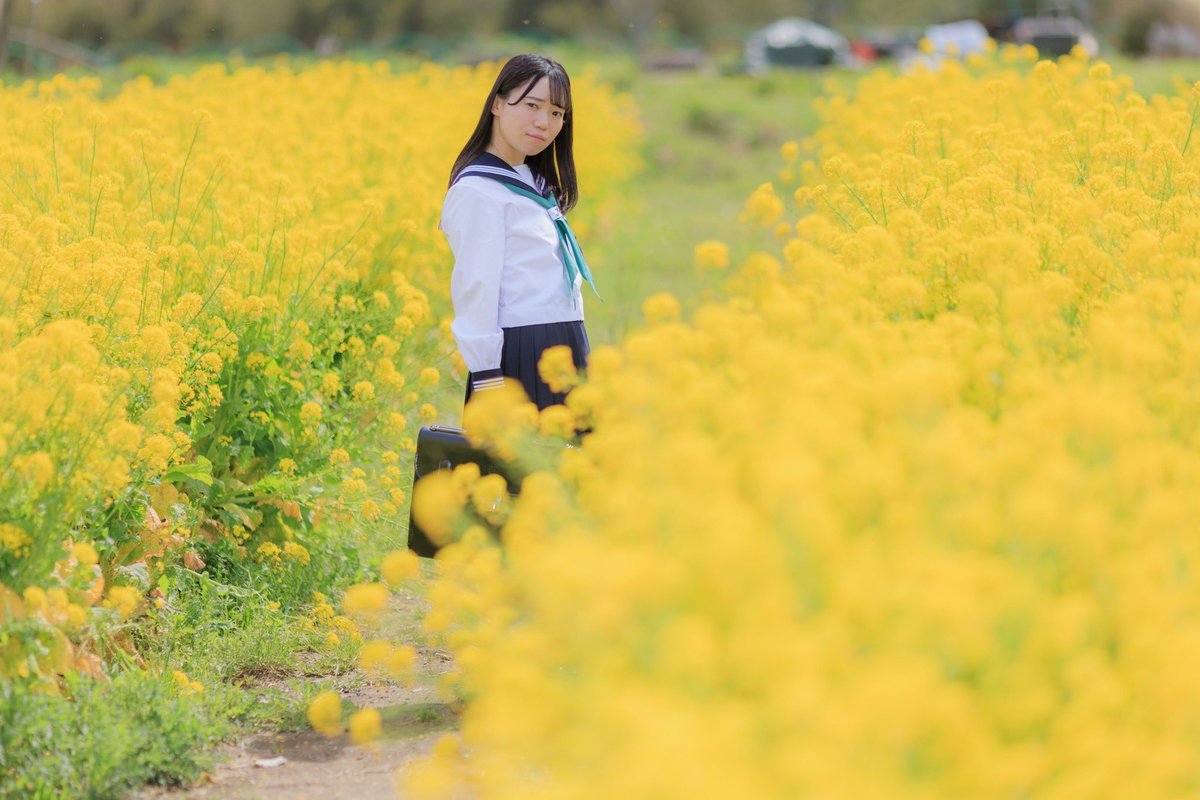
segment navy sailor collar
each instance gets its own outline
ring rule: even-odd
[[[515,168],[502,159],[486,151],[464,168],[457,177],[455,181],[471,175],[490,178],[507,185],[527,191],[532,191],[545,198],[549,199],[553,197],[552,189],[541,175],[531,170],[534,182],[533,184],[523,178]]]

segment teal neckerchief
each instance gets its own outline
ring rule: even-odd
[[[596,296],[600,297],[589,268],[575,236],[551,191],[547,188],[544,193],[539,193],[522,179],[512,167],[498,157],[485,153],[460,173],[459,178],[472,175],[494,179],[515,193],[533,200],[546,210],[557,231],[564,264],[564,276],[568,293],[573,293],[576,278],[581,275],[591,287]]]

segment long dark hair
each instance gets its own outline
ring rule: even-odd
[[[525,54],[511,57],[502,68],[486,100],[477,126],[457,158],[450,173],[450,185],[457,178],[460,172],[486,151],[491,140],[493,119],[492,108],[498,95],[511,105],[519,104],[542,76],[549,78],[550,102],[564,109],[562,128],[551,144],[538,154],[527,159],[526,163],[534,173],[541,175],[552,190],[563,213],[570,210],[578,200],[578,188],[573,153],[573,120],[570,80],[563,66],[554,60],[539,55]],[[524,85],[524,91],[518,97],[510,98],[514,91]]]

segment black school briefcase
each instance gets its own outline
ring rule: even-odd
[[[463,429],[439,425],[421,427],[417,440],[417,447],[414,462],[414,495],[416,483],[423,477],[440,470],[451,470],[462,463],[473,462],[479,466],[481,474],[503,474],[508,484],[509,492],[515,495],[519,487],[519,479],[514,479],[511,467],[484,450],[474,447],[467,438]],[[408,548],[418,556],[432,558],[439,548],[420,527],[412,515],[410,502],[410,514],[408,534]]]

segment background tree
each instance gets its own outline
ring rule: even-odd
[[[98,47],[132,47],[140,42],[185,49],[199,45],[225,44],[235,46],[257,38],[283,34],[311,46],[323,35],[332,34],[350,43],[385,44],[412,35],[452,39],[460,36],[539,28],[559,35],[620,38],[640,48],[677,34],[702,45],[737,39],[781,16],[803,16],[827,23],[851,35],[872,27],[915,26],[980,16],[994,23],[1060,6],[1093,17],[1102,34],[1116,35],[1128,19],[1147,24],[1159,19],[1200,23],[1200,0],[903,0],[680,0],[256,0],[251,4],[240,0],[57,0],[42,3],[37,28],[52,35]],[[0,0],[0,9],[9,9],[14,26],[28,26],[33,0]]]
[[[10,39],[10,35],[14,4],[15,0],[0,0],[0,71],[7,65],[8,47]]]

